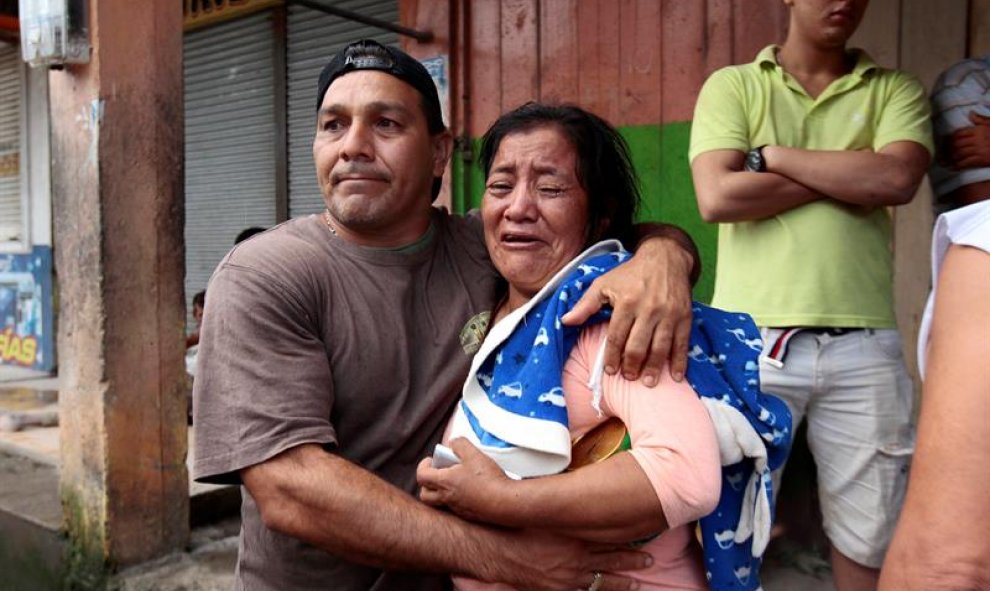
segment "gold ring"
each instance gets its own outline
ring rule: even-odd
[[[598,591],[604,584],[604,577],[601,572],[595,571],[593,573],[593,580],[589,587],[587,591]]]

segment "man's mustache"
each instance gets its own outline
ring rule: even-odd
[[[351,166],[347,168],[333,171],[330,176],[330,180],[332,184],[336,184],[344,180],[357,178],[364,179],[387,182],[391,181],[391,176],[385,172],[372,167],[360,166]]]

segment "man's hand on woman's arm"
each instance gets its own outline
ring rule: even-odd
[[[691,323],[691,287],[700,274],[700,257],[692,239],[677,227],[665,224],[639,224],[639,243],[632,259],[596,280],[578,303],[563,319],[566,325],[580,325],[605,305],[612,307],[605,361],[606,372],[614,374],[621,370],[624,377],[633,381],[642,375],[645,384],[652,387],[658,383],[662,367],[669,361],[672,374],[676,380],[682,379],[687,366],[687,352]]]
[[[642,568],[650,564],[648,554],[590,545],[549,533],[525,530],[498,530],[471,523],[429,507],[366,470],[314,444],[297,446],[263,463],[242,470],[242,481],[257,505],[267,528],[293,537],[347,560],[387,569],[461,574],[489,582],[503,582],[519,588],[552,591],[570,591],[590,586],[595,571],[611,572]],[[609,574],[602,589],[621,590],[637,588],[633,580]]]

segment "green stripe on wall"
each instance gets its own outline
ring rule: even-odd
[[[690,133],[690,122],[678,122],[663,125],[622,127],[618,129],[629,145],[639,179],[643,201],[638,217],[640,221],[660,221],[677,225],[689,233],[696,242],[702,257],[703,273],[694,290],[694,296],[698,301],[709,302],[713,292],[717,234],[717,226],[703,222],[698,213],[687,156]],[[471,141],[472,161],[467,167],[459,149],[452,166],[453,193],[452,198],[454,210],[460,213],[479,206],[484,188],[484,178],[475,160],[481,143],[477,139]],[[467,192],[465,190],[465,169],[469,175]]]
[[[452,163],[452,200],[454,212],[462,214],[471,209],[479,207],[484,189],[484,176],[477,161],[480,150],[480,139],[471,139],[470,151],[465,154],[463,143],[457,146]],[[469,175],[467,191],[465,193],[465,167]]]

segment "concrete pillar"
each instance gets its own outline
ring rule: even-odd
[[[98,582],[110,567],[136,563],[184,547],[188,537],[188,477],[185,462],[187,442],[183,328],[184,321],[182,3],[171,0],[137,3],[127,0],[88,0],[92,62],[50,73],[56,269],[60,291],[58,349],[60,363],[61,491],[72,552],[69,561],[70,575],[86,585]]]

